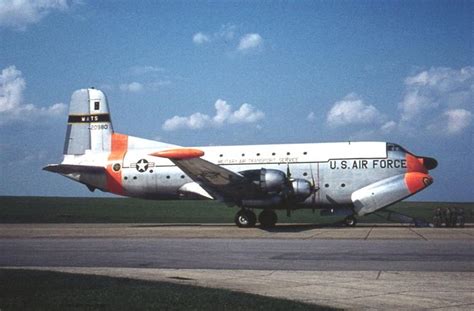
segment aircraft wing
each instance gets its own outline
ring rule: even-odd
[[[153,156],[167,158],[171,161],[208,192],[214,196],[226,200],[230,199],[235,201],[251,193],[258,191],[256,185],[251,182],[242,175],[200,158],[205,153],[200,150],[194,149],[174,149],[156,152],[151,154]]]
[[[103,173],[107,170],[104,167],[100,166],[89,166],[81,165],[61,164],[51,164],[44,167],[43,166],[43,170],[44,170],[56,173],[63,174],[86,173],[96,173],[98,174]]]

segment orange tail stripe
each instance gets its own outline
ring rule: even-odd
[[[128,136],[121,134],[113,133],[112,136],[111,148],[111,152],[108,158],[107,173],[107,188],[109,192],[121,195],[123,195],[124,191],[122,183],[122,171],[123,159],[128,149]],[[120,165],[120,169],[116,170],[112,167],[117,163],[121,164]]]

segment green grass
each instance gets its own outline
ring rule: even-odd
[[[154,201],[126,198],[83,198],[61,197],[0,197],[0,223],[233,223],[234,216],[238,209],[230,208],[223,204],[213,201]],[[467,222],[473,221],[474,203],[405,202],[399,202],[389,209],[412,216],[426,218],[429,222],[432,218],[434,209],[438,207],[464,207]],[[341,217],[333,216],[321,217],[318,210],[314,213],[310,210],[298,210],[293,212],[291,218],[286,217],[286,211],[278,211],[279,223],[304,223],[325,224],[340,221]],[[374,214],[366,217],[360,217],[359,222],[385,222]]]
[[[220,289],[214,289],[164,282],[156,282],[88,275],[84,275],[44,271],[0,269],[0,310],[4,311],[11,310],[336,310],[334,309],[281,299],[272,298]]]

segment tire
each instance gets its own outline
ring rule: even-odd
[[[259,215],[258,219],[260,223],[261,227],[265,228],[269,228],[274,227],[277,222],[278,219],[276,213],[272,210],[263,210]]]
[[[256,223],[256,218],[255,214],[251,211],[242,209],[238,212],[237,212],[235,216],[234,221],[237,226],[241,228],[247,228],[254,227]]]
[[[345,218],[344,223],[347,227],[355,227],[357,223],[357,219],[353,216],[349,216]]]

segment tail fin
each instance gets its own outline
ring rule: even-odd
[[[92,88],[87,89],[81,89],[74,92],[71,98],[69,110],[68,122],[63,154],[76,155],[84,154],[86,150],[89,150],[98,152],[111,150],[111,138],[113,131],[106,95],[102,91]]]

